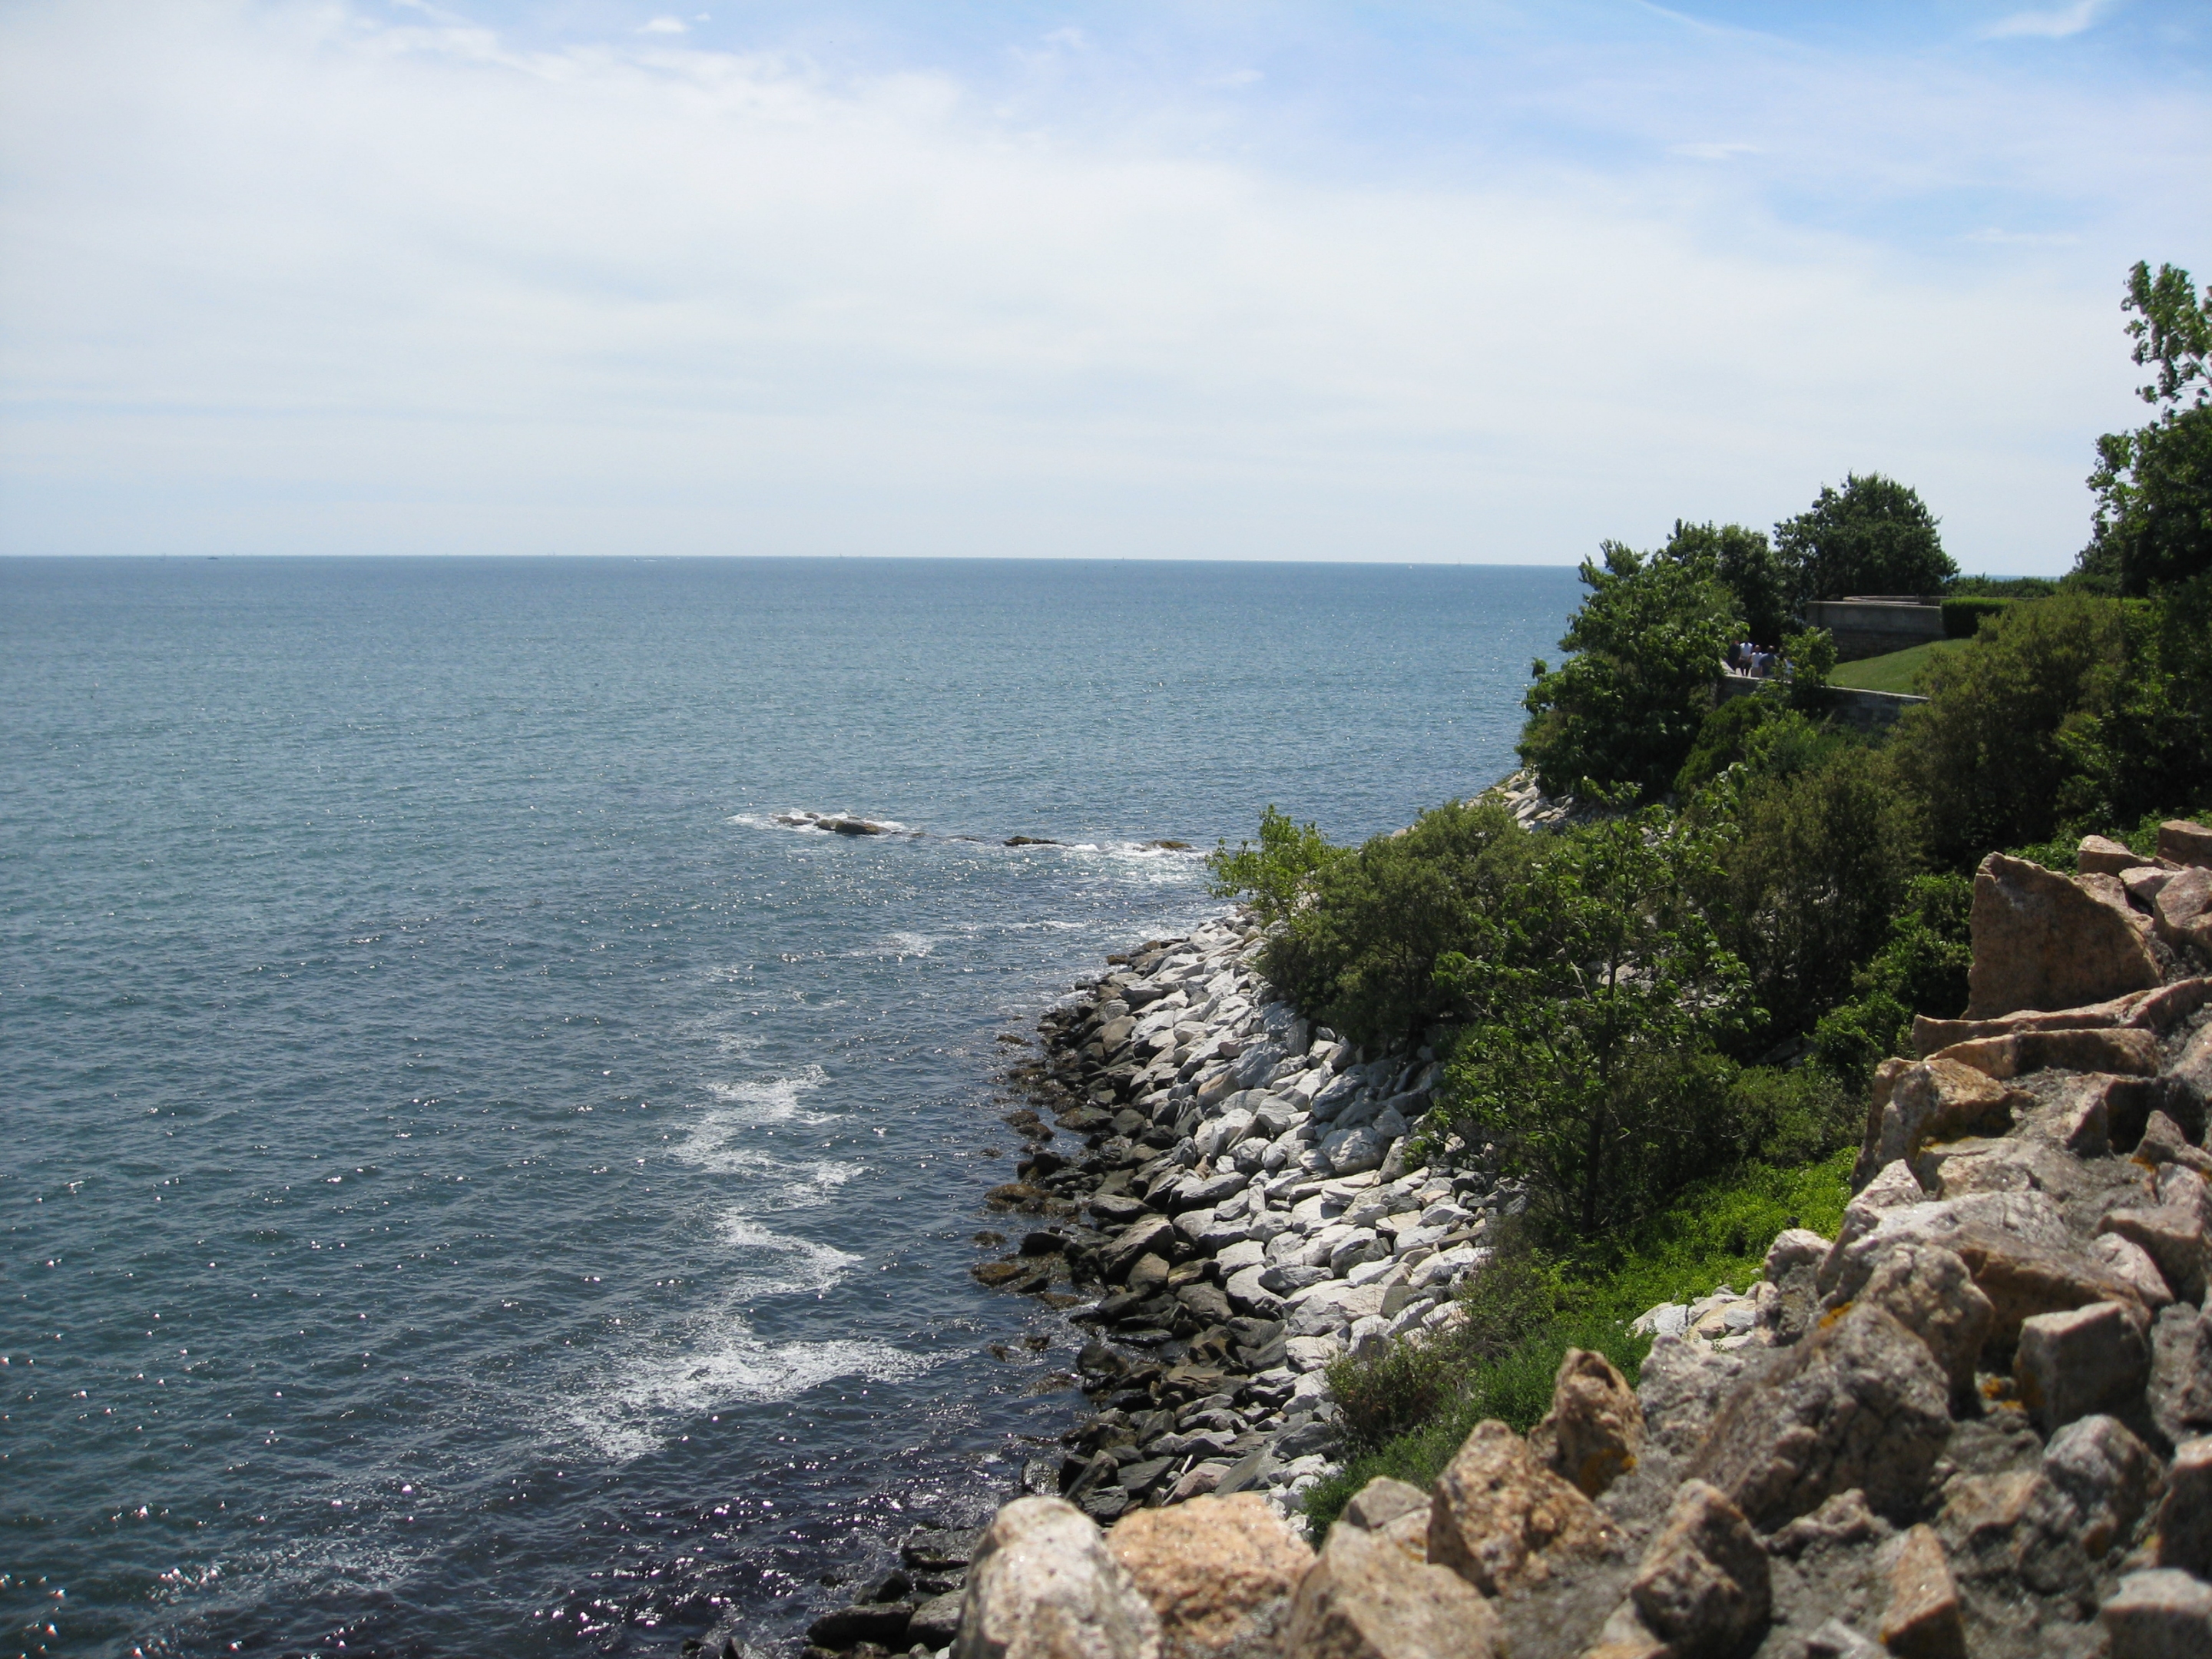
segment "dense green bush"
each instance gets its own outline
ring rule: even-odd
[[[1811,508],[1777,526],[1773,542],[1788,575],[1794,607],[1801,613],[1805,603],[1862,594],[1926,594],[1942,592],[1959,573],[1942,546],[1936,520],[1913,489],[1878,474],[1851,475],[1840,490],[1824,485]]]
[[[1942,606],[1942,618],[1946,636],[1952,639],[1973,638],[1984,618],[2002,613],[2014,601],[2008,598],[1955,595],[1944,598]]]
[[[1863,1094],[1881,1060],[1908,1050],[1911,1017],[1955,1018],[1966,1006],[1972,957],[1969,928],[1972,882],[1960,873],[1919,876],[1910,884],[1881,950],[1852,976],[1850,996],[1820,1018],[1813,1031],[1811,1057],[1856,1096]]]
[[[2128,595],[2146,596],[2212,572],[2212,376],[2206,362],[2212,354],[2212,288],[2200,300],[2188,270],[2162,264],[2154,276],[2141,261],[2130,271],[2124,310],[2136,313],[2127,327],[2136,364],[2155,368],[2154,380],[2138,394],[2160,410],[2156,419],[2138,430],[2103,435],[2098,441],[2099,464],[2087,480],[2097,499],[2094,533],[2079,563],[2083,574],[2102,578]]]
[[[2164,589],[2151,601],[2121,601],[2124,657],[2104,707],[2080,711],[2064,733],[2064,757],[2071,770],[2060,792],[2060,810],[2069,827],[2089,828],[2108,822],[2212,807],[2212,572]]]
[[[1435,978],[1439,957],[1468,948],[1488,910],[1517,882],[1541,850],[1501,803],[1488,798],[1433,808],[1401,835],[1376,836],[1352,853],[1322,860],[1304,891],[1310,896],[1270,943],[1264,967],[1271,979],[1313,1017],[1362,1043],[1402,1037],[1424,1030],[1455,1006],[1453,995]],[[1224,863],[1224,881],[1238,873]]]
[[[1759,694],[1729,697],[1715,707],[1702,722],[1689,753],[1674,777],[1674,788],[1678,796],[1689,799],[1719,776],[1728,767],[1745,759],[1752,736],[1771,720],[1789,711],[1780,699]]]
[[[2088,806],[2075,780],[2097,768],[2090,757],[2101,728],[2091,722],[2111,710],[2129,658],[2122,605],[2093,596],[2066,593],[2014,605],[1986,621],[1977,636],[1933,655],[1924,675],[1929,702],[1905,711],[1889,744],[1900,781],[1921,805],[1932,850],[1953,864],[1969,864],[1990,848],[2048,838],[2069,812]]]
[[[1785,571],[1765,533],[1738,525],[1693,524],[1677,520],[1668,542],[1657,556],[1684,562],[1708,560],[1719,580],[1734,597],[1745,636],[1770,647],[1782,640],[1792,623]]]
[[[1771,720],[1753,735],[1753,762],[1763,741],[1770,771],[1741,781],[1722,823],[1721,882],[1713,908],[1722,939],[1749,970],[1753,997],[1766,1015],[1753,1035],[1763,1044],[1806,1033],[1826,1010],[1849,993],[1852,973],[1880,948],[1918,862],[1919,830],[1916,811],[1878,752],[1808,726],[1800,716]],[[1783,770],[1792,749],[1804,755],[1806,763]]]
[[[2059,591],[2064,584],[2059,580],[2030,577],[1996,577],[1983,574],[1958,577],[1946,589],[1948,596],[1960,598],[1990,598],[2008,599],[2044,598]]]
[[[1206,859],[1212,893],[1218,897],[1248,897],[1262,925],[1272,927],[1286,921],[1310,902],[1323,872],[1347,851],[1328,843],[1312,822],[1299,825],[1271,805],[1263,811],[1256,842],[1242,842],[1233,853],[1222,840]]]
[[[1459,997],[1462,1027],[1447,1073],[1443,1109],[1473,1144],[1496,1142],[1511,1170],[1530,1176],[1548,1225],[1583,1233],[1638,1213],[1679,1178],[1688,1127],[1712,1109],[1716,1045],[1743,1018],[1747,981],[1742,966],[1723,945],[1698,899],[1720,884],[1713,842],[1690,823],[1660,807],[1559,833],[1526,872],[1477,916],[1470,948],[1438,959],[1437,980]]]
[[[1698,545],[1644,555],[1610,541],[1603,545],[1603,563],[1584,562],[1580,578],[1590,591],[1559,643],[1573,655],[1557,671],[1539,659],[1524,704],[1531,716],[1518,745],[1521,756],[1553,793],[1580,793],[1588,782],[1656,795],[1665,791],[1686,758],[1712,702],[1712,690],[1730,640],[1742,624],[1712,553]]]
[[[1570,1347],[1604,1352],[1634,1385],[1650,1339],[1629,1336],[1620,1321],[1603,1316],[1559,1317],[1530,1330],[1514,1348],[1494,1358],[1479,1361],[1458,1374],[1456,1390],[1433,1417],[1375,1449],[1352,1455],[1340,1470],[1308,1491],[1303,1504],[1309,1536],[1318,1545],[1346,1504],[1369,1481],[1385,1475],[1425,1487],[1431,1486],[1479,1423],[1497,1418],[1523,1434],[1540,1419],[1551,1403],[1559,1366]]]

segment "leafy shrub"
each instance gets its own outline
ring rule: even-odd
[[[1689,752],[1673,781],[1675,793],[1686,798],[1695,794],[1730,766],[1744,759],[1752,734],[1784,710],[1779,700],[1756,693],[1733,696],[1718,703],[1703,720]]]
[[[1924,675],[1929,702],[1905,712],[1889,744],[1900,779],[1922,804],[1932,848],[1946,860],[1967,864],[1989,848],[2047,839],[2059,825],[2064,803],[2081,793],[2074,781],[2096,769],[2094,715],[2109,708],[2128,653],[2123,613],[2117,603],[2075,592],[2014,605],[1987,620],[1978,635],[1933,655]]]
[[[1329,845],[1312,822],[1299,825],[1270,805],[1262,812],[1257,844],[1243,841],[1232,854],[1222,840],[1206,861],[1212,878],[1211,890],[1219,897],[1249,896],[1263,926],[1273,926],[1291,917],[1310,900],[1320,876],[1347,850]]]
[[[2098,441],[2099,465],[2087,480],[2098,500],[2094,539],[2080,557],[2083,573],[2102,576],[2128,595],[2146,595],[2212,573],[2212,288],[2200,300],[2188,270],[2162,264],[2155,276],[2140,261],[2131,269],[2124,310],[2136,313],[2125,330],[2135,343],[2130,357],[2139,366],[2156,368],[2154,383],[2139,388],[2138,396],[2160,410],[2157,419],[2138,430],[2103,435]]]
[[[1752,641],[1770,646],[1783,638],[1790,622],[1785,573],[1765,533],[1738,525],[1693,524],[1678,520],[1661,556],[1679,560],[1709,559],[1717,575],[1734,598],[1745,635]]]
[[[1946,590],[1948,597],[1964,598],[2025,599],[2045,598],[2061,590],[2062,580],[2034,577],[1996,577],[1982,574],[1957,577]]]
[[[1819,1018],[1812,1036],[1811,1057],[1855,1095],[1863,1094],[1881,1060],[1905,1051],[1914,1013],[1952,1018],[1966,1006],[1972,956],[1969,929],[1972,883],[1963,874],[1946,873],[1917,877],[1910,884],[1881,950],[1852,976],[1850,997]]]
[[[1433,1482],[1479,1423],[1498,1418],[1524,1434],[1548,1410],[1559,1364],[1571,1346],[1604,1352],[1634,1385],[1650,1340],[1629,1335],[1618,1319],[1584,1316],[1558,1318],[1528,1333],[1513,1348],[1497,1357],[1476,1362],[1459,1375],[1457,1390],[1428,1421],[1349,1459],[1340,1472],[1318,1483],[1304,1495],[1304,1508],[1310,1538],[1318,1545],[1350,1498],[1371,1480],[1386,1475],[1427,1488]]]
[[[1790,1226],[1803,1226],[1832,1237],[1840,1224],[1858,1139],[1855,1132],[1847,1148],[1835,1151],[1817,1163],[1789,1169],[1757,1165],[1692,1184],[1662,1212],[1583,1252],[1570,1272],[1563,1295],[1577,1310],[1626,1322],[1662,1303],[1691,1301],[1711,1293],[1723,1282],[1742,1293],[1761,1277],[1765,1251],[1777,1233]]]
[[[1645,1207],[1682,1160],[1681,1127],[1708,1112],[1717,1057],[1711,1046],[1741,1014],[1747,979],[1741,963],[1723,946],[1696,900],[1719,884],[1712,843],[1692,825],[1658,807],[1632,816],[1588,824],[1553,837],[1542,857],[1477,921],[1472,949],[1438,959],[1437,979],[1462,1000],[1465,1023],[1447,1070],[1443,1109],[1474,1144],[1495,1141],[1513,1171],[1532,1177],[1535,1200],[1552,1225],[1584,1233]]]
[[[2106,710],[2078,714],[2062,734],[2066,758],[2075,769],[2061,799],[2075,829],[2116,819],[2212,805],[2212,571],[2163,589],[2153,601],[2120,601],[2125,657]]]
[[[1643,555],[1615,542],[1603,544],[1603,564],[1585,561],[1580,578],[1590,591],[1559,643],[1573,655],[1556,672],[1539,659],[1524,704],[1530,714],[1518,748],[1523,759],[1553,793],[1579,792],[1589,782],[1655,795],[1665,790],[1686,759],[1708,711],[1725,650],[1739,623],[1736,605],[1709,551],[1695,546]]]
[[[1713,1149],[1725,1164],[1769,1165],[1787,1170],[1819,1162],[1847,1147],[1855,1150],[1861,1140],[1863,1110],[1834,1076],[1816,1064],[1790,1067],[1750,1066],[1736,1071],[1728,1085],[1722,1116],[1723,1137]]]
[[[1759,1041],[1769,1042],[1808,1031],[1825,1010],[1848,994],[1853,971],[1881,947],[1917,865],[1918,827],[1913,803],[1899,792],[1880,754],[1785,716],[1762,726],[1753,738],[1753,761],[1765,760],[1768,775],[1749,777],[1722,833],[1729,844],[1717,864],[1722,873],[1716,908],[1721,938],[1748,969],[1754,998],[1765,1012]],[[1808,763],[1799,769],[1783,769],[1791,738]]]
[[[1808,601],[1836,599],[1856,594],[1922,594],[1941,592],[1957,574],[1956,566],[1942,547],[1936,520],[1913,489],[1878,474],[1849,475],[1841,490],[1825,485],[1810,509],[1776,526],[1774,543],[1790,578],[1794,604],[1800,610]]]
[[[1401,835],[1376,836],[1347,855],[1328,859],[1312,878],[1309,897],[1270,945],[1265,964],[1269,977],[1305,1011],[1358,1042],[1374,1042],[1422,1031],[1452,1006],[1453,998],[1436,980],[1438,957],[1468,947],[1480,931],[1480,918],[1518,882],[1539,854],[1540,842],[1522,830],[1508,808],[1493,799],[1432,808]]]
[[[1464,1368],[1458,1357],[1441,1344],[1391,1340],[1373,1358],[1340,1357],[1326,1369],[1330,1389],[1341,1411],[1340,1423],[1346,1449],[1353,1454],[1371,1451],[1437,1416],[1462,1390]]]
[[[1984,618],[2001,614],[2013,601],[2010,598],[1954,595],[1944,599],[1942,607],[1942,617],[1946,637],[1953,639],[1972,638],[1978,631]]]

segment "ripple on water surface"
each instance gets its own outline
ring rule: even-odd
[[[9,1246],[0,1340],[0,1651],[87,1654],[669,1652],[731,1604],[781,1639],[872,1571],[918,1514],[969,1512],[1069,1414],[1070,1328],[968,1278],[981,1194],[1006,1176],[998,1045],[1109,951],[1210,911],[1199,854],[1276,801],[1340,838],[1371,833],[1505,771],[1525,662],[1555,640],[1575,591],[1561,572],[828,562],[1,561],[0,1006],[12,1066],[0,1203]],[[776,823],[797,805],[894,826],[873,837]]]

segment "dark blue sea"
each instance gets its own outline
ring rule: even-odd
[[[1012,1176],[1000,1074],[1036,1017],[1110,951],[1213,909],[1197,855],[1142,845],[1246,835],[1271,801],[1346,840],[1387,830],[1509,771],[1529,659],[1553,647],[1578,591],[1569,570],[1125,562],[0,560],[0,1615],[3,1655],[668,1654],[735,1606],[760,1639],[787,1640],[884,1565],[915,1517],[965,1521],[1011,1486],[1029,1443],[1072,1420],[1069,1329],[1048,1310],[970,1281],[984,1191]],[[776,823],[794,810],[864,814],[909,833],[855,840]]]

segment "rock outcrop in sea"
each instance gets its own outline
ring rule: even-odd
[[[1426,1052],[1364,1057],[1268,996],[1254,968],[1261,936],[1236,920],[1148,945],[1048,1023],[1048,1056],[1034,1079],[1085,1150],[1065,1161],[1042,1140],[997,1203],[1037,1218],[1016,1253],[982,1273],[1057,1297],[1097,1332],[1079,1361],[1097,1409],[963,1551],[962,1583],[876,1621],[871,1650],[818,1626],[817,1643],[859,1653],[949,1650],[955,1659],[1843,1659],[1864,1656],[2167,1659],[2212,1652],[2212,1154],[2203,1148],[2212,1052],[2212,831],[2172,823],[2154,860],[2092,837],[2073,876],[1993,855],[1976,875],[1972,1005],[1962,1019],[1917,1022],[1914,1057],[1886,1061],[1873,1086],[1853,1196],[1835,1238],[1793,1229],[1773,1240],[1759,1284],[1644,1316],[1655,1340],[1634,1391],[1601,1355],[1569,1352],[1547,1419],[1525,1438],[1498,1421],[1478,1426],[1431,1492],[1382,1479],[1359,1492],[1314,1553],[1297,1526],[1297,1499],[1330,1464],[1336,1416],[1321,1370],[1335,1355],[1435,1330],[1458,1317],[1452,1290],[1485,1265],[1488,1230],[1521,1196],[1455,1141],[1418,1168],[1408,1139],[1437,1076]]]

